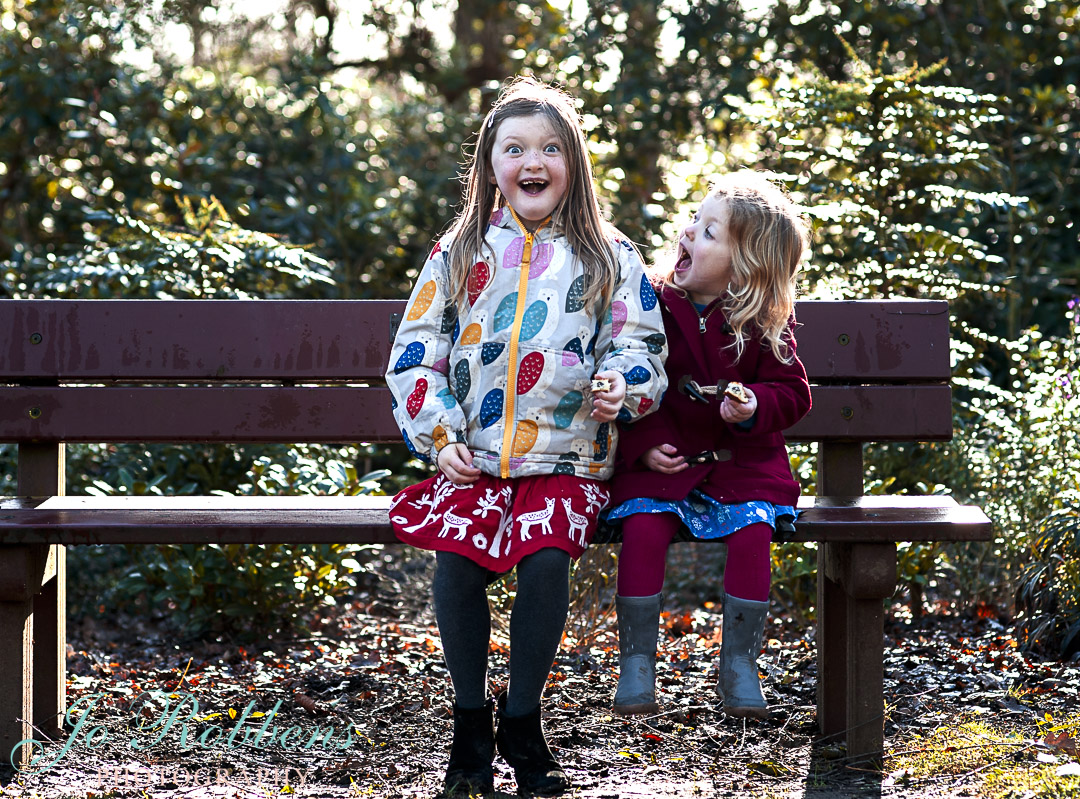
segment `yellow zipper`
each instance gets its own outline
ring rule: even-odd
[[[507,479],[510,475],[510,460],[513,440],[516,397],[516,383],[518,367],[517,357],[521,325],[526,305],[526,297],[531,261],[531,252],[535,235],[550,220],[550,216],[541,223],[536,230],[531,232],[527,229],[511,206],[507,204],[510,213],[523,232],[525,239],[520,268],[517,301],[508,352],[509,361],[508,365],[503,442],[500,458],[500,476]]]

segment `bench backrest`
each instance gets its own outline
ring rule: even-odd
[[[0,442],[216,441],[221,442],[400,442],[383,379],[395,324],[404,308],[404,301],[372,300],[6,300],[0,303]],[[881,301],[802,301],[797,304],[799,354],[813,384],[814,410],[786,433],[790,440],[827,441],[948,440],[952,433],[948,305],[945,301],[885,300]]]

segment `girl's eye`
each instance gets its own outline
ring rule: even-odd
[[[507,148],[507,153],[516,155],[522,152],[521,148],[516,145],[512,145]]]
[[[550,144],[545,147],[544,152],[552,154],[558,153],[560,149],[558,145],[554,144]]]
[[[713,236],[710,230],[707,227],[704,233],[705,238],[709,239],[713,239]]]

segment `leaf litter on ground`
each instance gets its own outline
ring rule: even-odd
[[[610,612],[596,625],[569,625],[581,638],[567,637],[553,667],[543,706],[547,735],[582,799],[744,797],[1006,796],[1024,778],[1043,773],[1066,789],[1080,788],[1077,759],[1079,667],[1074,663],[1044,662],[1020,650],[1005,625],[994,617],[935,612],[913,622],[897,605],[886,626],[884,707],[887,756],[882,771],[848,762],[842,742],[818,735],[815,704],[817,668],[813,628],[782,614],[770,620],[760,665],[773,713],[761,723],[727,718],[715,693],[720,620],[718,603],[707,601],[665,611],[658,660],[659,715],[621,718],[610,710],[617,674],[617,633]],[[259,795],[421,797],[438,796],[452,731],[452,694],[429,598],[429,564],[373,585],[326,611],[306,638],[270,638],[258,644],[225,641],[181,642],[147,620],[101,617],[73,626],[68,661],[68,707],[94,709],[80,735],[45,745],[42,763],[56,763],[37,774],[2,773],[3,797]],[[495,632],[489,674],[493,692],[507,684],[506,641]],[[498,758],[496,787],[503,796],[516,792],[511,770]],[[1054,796],[1058,788],[1044,780],[1027,794]]]

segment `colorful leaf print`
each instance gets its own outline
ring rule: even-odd
[[[531,253],[529,274],[529,278],[533,279],[541,275],[550,265],[554,252],[554,245],[547,243],[539,243],[534,245]]]
[[[584,355],[580,338],[576,336],[563,347],[562,366],[575,366],[584,362]]]
[[[476,344],[480,342],[482,337],[482,328],[480,324],[476,323],[471,323],[466,327],[461,336],[460,344],[464,346]]]
[[[394,370],[395,374],[399,374],[404,371],[420,364],[423,358],[426,353],[426,349],[421,342],[415,341],[409,344],[396,363]]]
[[[657,297],[654,289],[647,276],[643,274],[641,280],[639,292],[641,304],[642,308],[646,311],[650,311],[657,305]]]
[[[518,422],[514,436],[511,453],[512,457],[521,457],[530,451],[536,443],[538,435],[538,426],[535,421],[526,419]]]
[[[489,365],[496,360],[505,348],[505,344],[496,342],[489,342],[482,345],[481,353],[481,360],[484,365]]]
[[[545,362],[544,355],[539,352],[532,352],[525,356],[520,363],[517,381],[517,394],[524,394],[531,390],[542,374]]]
[[[458,318],[457,307],[452,303],[447,305],[443,315],[440,328],[440,332],[445,335],[453,331],[457,323]]]
[[[513,324],[516,308],[518,293],[514,292],[504,297],[500,302],[498,306],[492,321],[494,331],[499,331],[509,327]]]
[[[584,297],[585,275],[578,275],[573,281],[567,293],[565,303],[565,313],[575,313],[581,311],[584,307]]]
[[[494,424],[501,418],[503,410],[504,393],[502,389],[492,389],[485,396],[481,404],[479,419],[483,428],[487,428]]]
[[[430,307],[435,297],[437,288],[434,280],[428,280],[421,288],[407,314],[407,320],[412,321],[421,318]]]
[[[655,354],[659,354],[662,352],[666,342],[665,334],[661,333],[654,333],[645,337],[644,341],[650,353]]]
[[[406,410],[411,418],[415,418],[422,408],[428,385],[427,379],[419,378],[416,383],[413,391],[406,400]]]
[[[467,291],[470,305],[475,305],[479,296],[490,282],[491,272],[489,265],[484,261],[477,261],[470,271],[467,283]]]
[[[569,392],[560,400],[555,409],[552,416],[555,427],[561,430],[569,427],[583,404],[584,396],[582,392],[575,390]]]
[[[503,268],[510,269],[515,269],[521,266],[522,259],[524,252],[525,238],[522,236],[514,238],[504,251],[502,263]]]
[[[625,376],[626,383],[629,385],[636,385],[648,382],[651,378],[651,372],[647,369],[639,365],[632,368]]]
[[[442,425],[437,425],[433,431],[433,443],[437,451],[449,443],[448,435]]]
[[[469,362],[465,359],[459,360],[454,368],[455,388],[456,395],[461,401],[465,401],[471,388],[471,375]]]
[[[448,358],[441,358],[432,364],[432,370],[437,373],[444,375],[449,374],[449,362]]]
[[[454,407],[456,403],[456,399],[448,386],[438,392],[437,397],[443,403],[444,408],[449,409]]]
[[[640,401],[638,407],[638,414],[644,414],[653,406],[654,402],[651,398],[647,397],[643,397]]]
[[[611,303],[612,331],[612,337],[617,338],[620,334],[628,318],[628,311],[625,302],[618,300]]]
[[[547,303],[542,300],[535,300],[526,310],[522,319],[520,334],[520,340],[524,341],[530,339],[538,333],[543,327],[548,315],[548,308]]]

